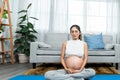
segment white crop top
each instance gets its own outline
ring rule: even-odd
[[[66,48],[66,52],[65,56],[67,57],[71,55],[75,55],[78,56],[83,57],[84,53],[84,42],[79,40],[69,40],[68,42],[67,40]]]

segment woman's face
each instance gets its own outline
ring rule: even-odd
[[[73,40],[75,40],[79,39],[80,31],[75,27],[73,27],[70,32],[71,35]]]

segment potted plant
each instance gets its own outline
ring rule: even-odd
[[[34,26],[30,21],[29,19],[31,18],[37,20],[39,20],[37,18],[33,17],[29,17],[28,13],[29,11],[29,9],[32,4],[30,3],[27,7],[27,8],[22,10],[17,13],[22,14],[22,15],[23,16],[19,17],[19,21],[20,21],[18,24],[18,28],[20,28],[16,31],[17,35],[15,42],[14,40],[15,46],[15,51],[14,49],[15,56],[17,54],[22,55],[22,58],[24,54],[26,58],[27,55],[27,58],[30,54],[30,43],[35,41],[37,38],[35,35],[36,32],[37,34],[37,32],[34,28]],[[20,59],[19,55],[18,58]],[[27,61],[22,61],[25,62]],[[22,60],[24,60],[23,58]],[[20,60],[19,61],[20,63]]]
[[[7,13],[4,9],[2,16],[2,23],[6,22],[5,21],[5,19],[9,18],[7,17]],[[4,27],[3,28],[2,24],[0,24],[0,38],[3,37]]]

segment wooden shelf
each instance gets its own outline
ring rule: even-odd
[[[9,24],[1,24],[1,25],[5,26],[9,26],[8,27],[13,25]]]
[[[3,38],[4,37],[0,38],[0,40],[7,40],[8,39],[8,40],[12,38]]]
[[[11,58],[11,63],[14,64],[14,53],[13,49],[14,51],[13,47],[13,43],[12,30],[12,26],[10,12],[10,8],[8,0],[2,0],[3,2],[2,1],[2,6],[0,6],[1,7],[0,10],[0,25],[7,27],[9,27],[9,32],[8,30],[9,34],[8,32],[9,37],[4,37],[4,36],[0,38],[1,44],[1,49],[0,54],[2,54],[2,62],[4,65],[5,61],[5,53],[6,53],[10,52]],[[8,20],[7,18],[8,22],[5,24],[6,23],[2,23],[2,16],[4,11],[6,11],[8,16]],[[5,40],[9,40],[10,46],[10,50],[5,50],[4,47],[5,46],[4,42]]]
[[[3,9],[5,10],[3,11],[6,11],[8,14],[8,10]],[[1,12],[1,7],[0,9],[0,14]],[[9,12],[12,13],[12,11]]]
[[[9,51],[0,51],[0,53],[4,53],[2,54],[6,53],[11,52],[11,50],[7,50]]]

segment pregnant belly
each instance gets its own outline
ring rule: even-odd
[[[71,69],[75,70],[79,70],[83,62],[83,59],[77,56],[70,56],[66,58],[66,66]]]

